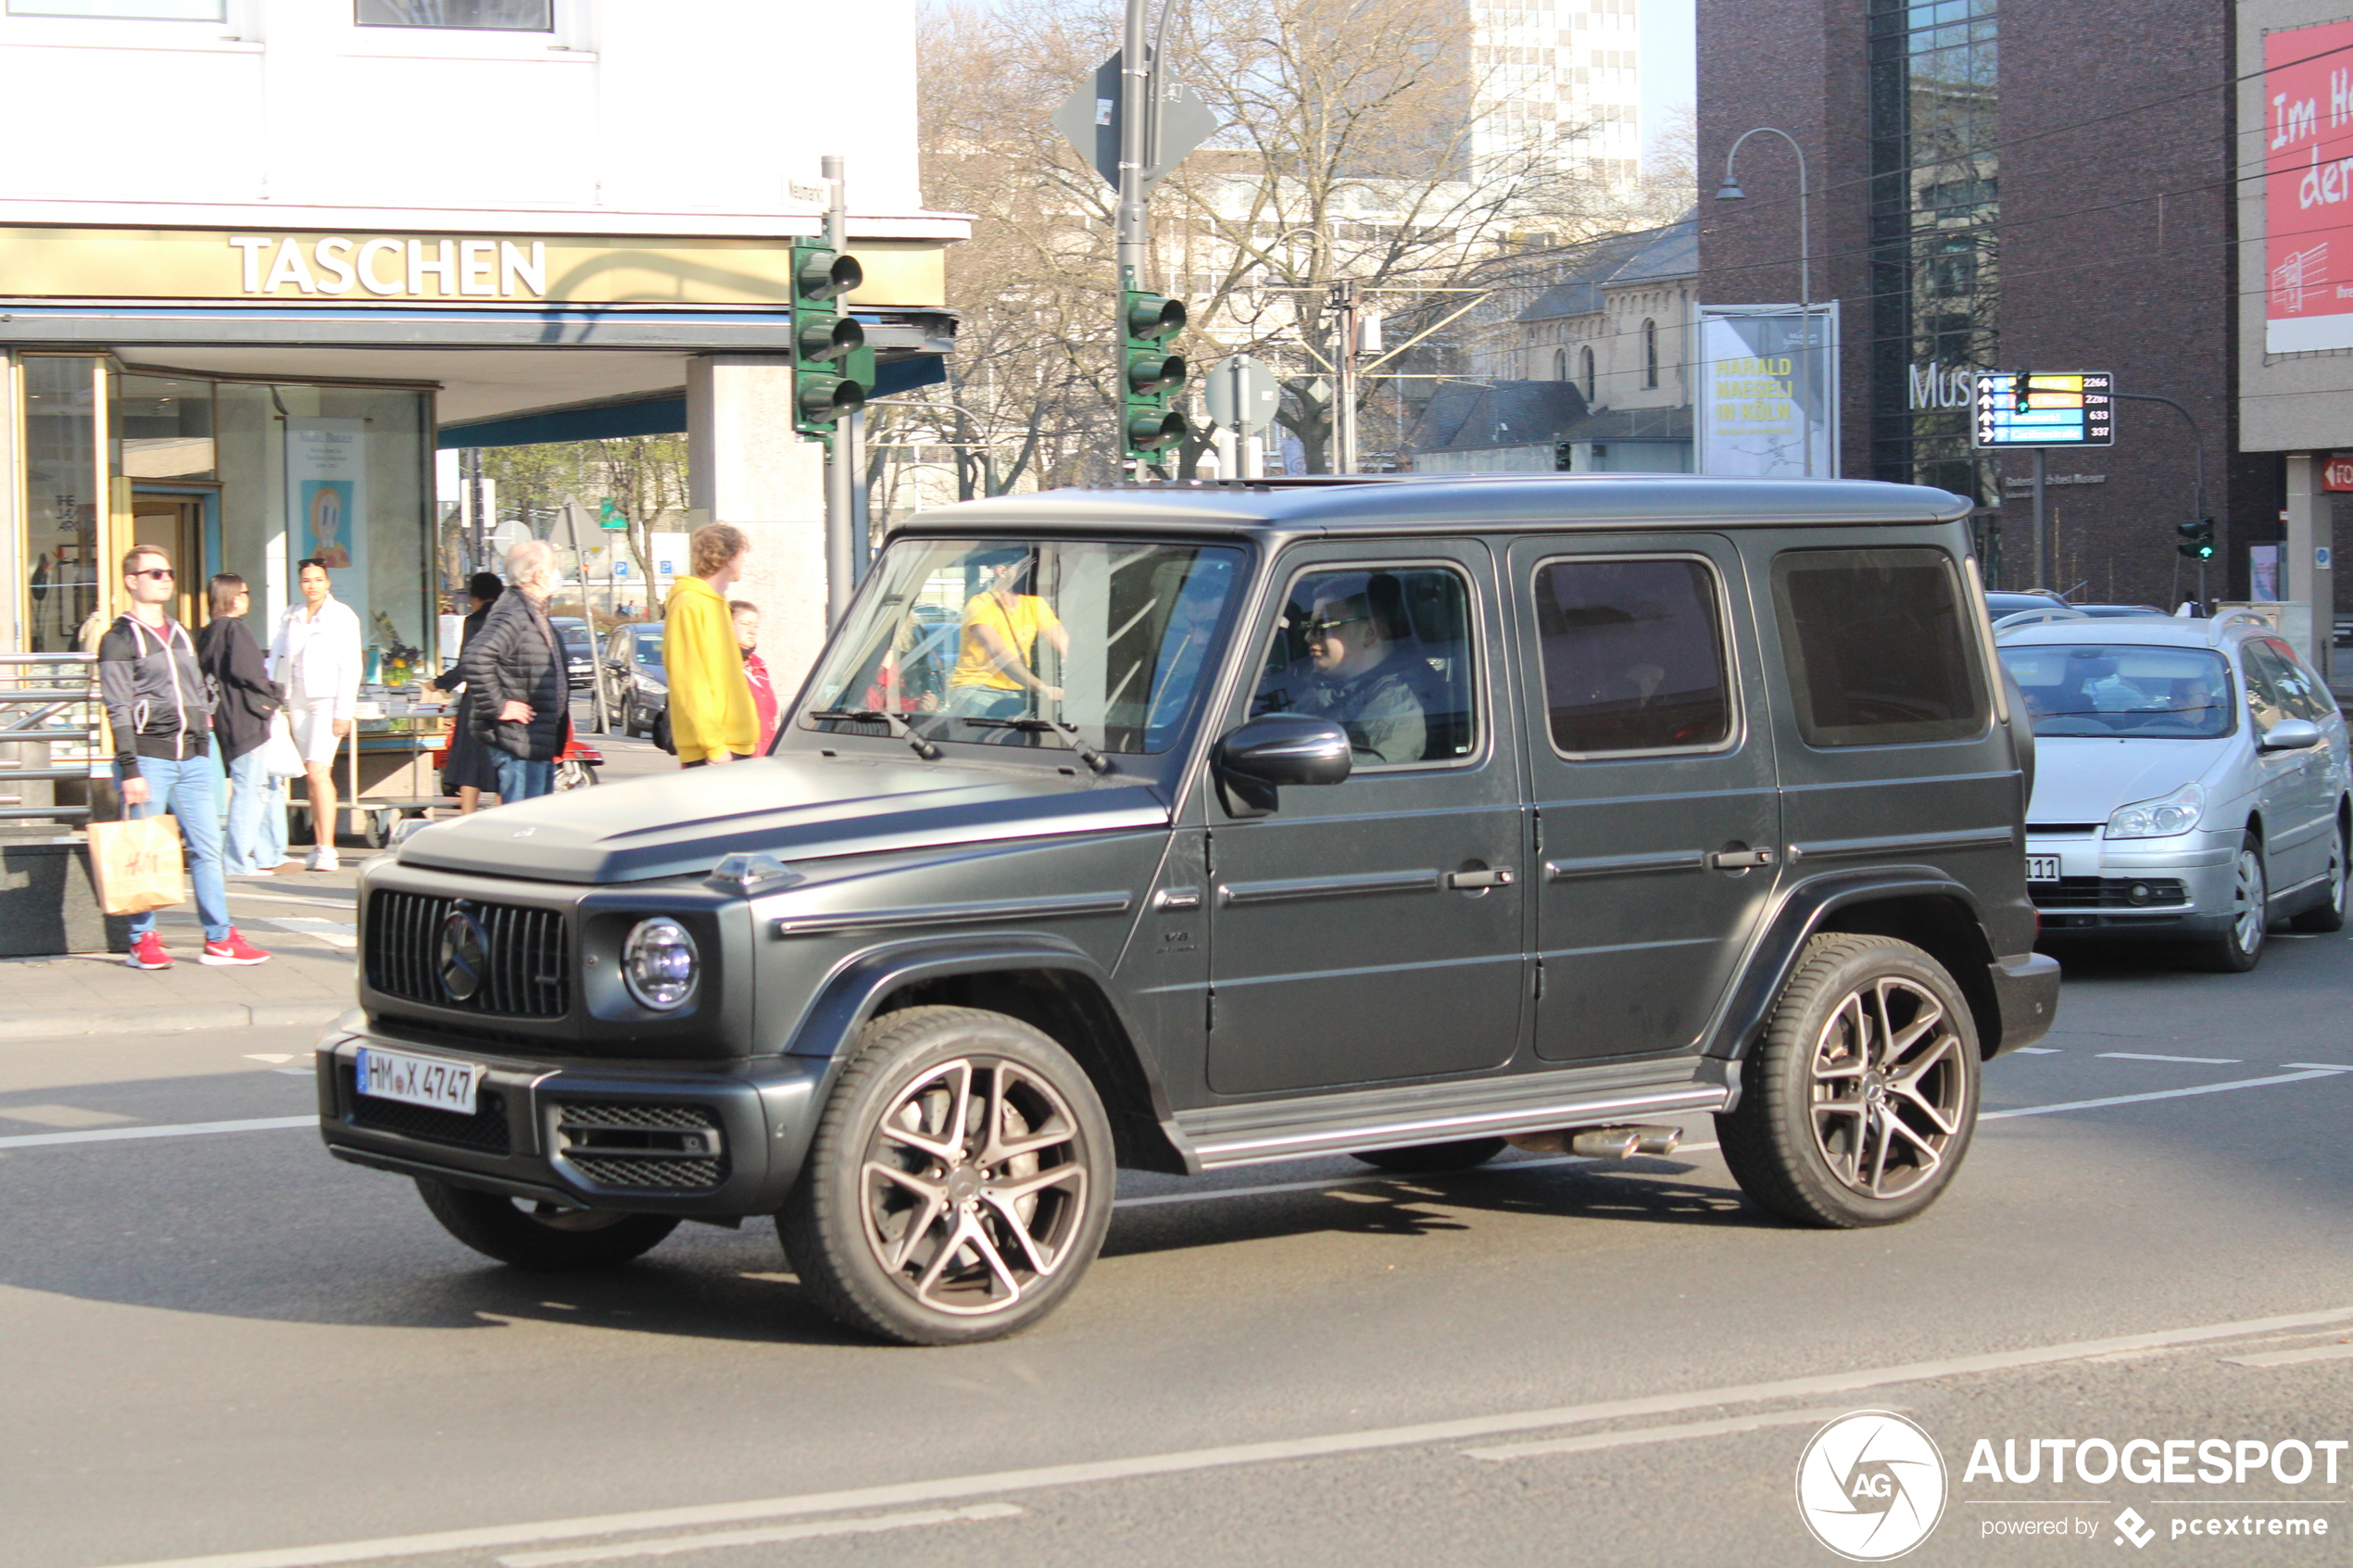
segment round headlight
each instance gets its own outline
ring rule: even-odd
[[[693,994],[698,978],[698,956],[695,942],[687,931],[674,920],[655,917],[639,922],[629,934],[622,952],[622,972],[630,993],[642,1004],[659,1010],[672,1010],[683,1005]]]

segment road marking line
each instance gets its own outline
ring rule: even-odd
[[[2233,1081],[2166,1090],[2047,1105],[2015,1108],[1980,1113],[1980,1122],[2046,1114],[2231,1091],[2245,1088],[2289,1084],[2338,1075],[2336,1070],[2316,1070],[2269,1077]]]
[[[1505,1434],[1724,1406],[1843,1394],[1896,1385],[2044,1366],[2133,1349],[2177,1347],[2353,1321],[2353,1306],[2335,1309],[1845,1372],[1415,1424],[880,1485],[765,1499],[149,1562],[130,1568],[309,1568],[660,1529],[813,1515],[891,1506],[938,1503],[1014,1491],[1180,1474],[1462,1441]]]
[[[2353,1359],[2353,1341],[2292,1349],[2256,1353],[2235,1358],[2223,1358],[2224,1363],[2253,1368],[2265,1368],[2327,1361]]]
[[[672,1554],[728,1546],[761,1544],[821,1537],[862,1535],[923,1525],[1007,1518],[1025,1514],[1027,1511],[1011,1503],[985,1503],[959,1509],[918,1511],[862,1518],[668,1537],[602,1547],[513,1554],[497,1560],[502,1568],[554,1568],[559,1565]]]
[[[2336,1063],[2290,1062],[2283,1064],[2286,1068],[2309,1071],[2341,1073],[2353,1072],[2353,1063]]]
[[[1773,1412],[1755,1416],[1592,1434],[1555,1439],[1462,1449],[1464,1457],[1497,1461],[1548,1455],[1594,1451],[1622,1447],[1749,1432],[1778,1426],[1831,1421],[1849,1412],[1843,1406]]]
[[[2010,1054],[2065,1054],[2061,1048],[2039,1047],[2024,1047]]]
[[[130,1116],[60,1104],[0,1105],[0,1119],[60,1129],[84,1129],[135,1121]]]
[[[0,1136],[0,1148],[118,1141],[270,1130],[318,1127],[319,1118],[315,1112],[305,1116],[263,1118],[182,1124],[145,1125],[45,1134]]]
[[[2241,1064],[2245,1059],[2231,1059],[2116,1051],[2095,1053],[2101,1058],[2106,1059],[2194,1064]]]
[[[296,1059],[292,1053],[246,1053],[245,1059],[273,1064],[281,1064],[292,1061]]]

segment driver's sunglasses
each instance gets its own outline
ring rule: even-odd
[[[132,571],[129,575],[160,581],[173,579],[175,574],[172,569],[144,569]]]
[[[1367,617],[1353,617],[1321,621],[1313,621],[1303,623],[1302,632],[1309,641],[1321,641],[1340,627],[1367,620]]]

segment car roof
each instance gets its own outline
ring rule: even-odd
[[[2158,646],[2208,647],[2233,645],[2253,637],[2277,635],[2275,628],[2254,621],[2148,616],[2139,617],[2086,618],[2032,623],[1996,632],[1997,642],[2001,646],[2061,645],[2093,643],[2114,646]]]
[[[1638,526],[1648,529],[1911,525],[1956,521],[1969,513],[1971,502],[1942,489],[1870,481],[1779,479],[1671,474],[1503,474],[1331,476],[1294,479],[1173,482],[1068,488],[988,498],[925,510],[894,532],[928,536],[1076,530],[1182,533],[1211,532],[1254,535],[1336,533],[1544,530]]]

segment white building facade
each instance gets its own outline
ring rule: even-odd
[[[742,524],[756,540],[748,592],[767,602],[771,667],[796,678],[824,634],[822,454],[791,433],[789,247],[823,232],[824,156],[847,159],[849,245],[868,280],[849,304],[866,328],[885,392],[937,381],[954,327],[944,307],[944,253],[967,222],[924,209],[917,183],[913,0],[841,8],[732,0],[0,0],[0,72],[24,132],[0,180],[0,548],[22,566],[0,604],[0,649],[56,652],[120,595],[116,558],[134,540],[172,549],[192,621],[205,575],[230,570],[253,584],[258,632],[285,602],[296,560],[326,557],[382,663],[405,647],[432,664],[456,571],[434,504],[435,449],[684,431],[692,450],[692,517]],[[855,62],[855,69],[790,70],[812,57]],[[110,107],[94,112],[89,85],[104,81]]]

